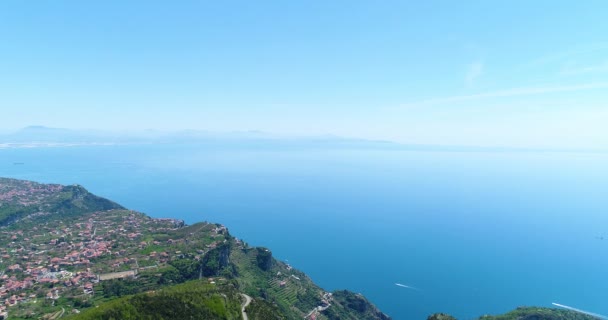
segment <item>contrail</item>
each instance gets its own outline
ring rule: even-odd
[[[551,303],[555,306],[570,310],[576,312],[584,314],[601,319],[603,319],[608,320],[608,317],[595,313],[590,312],[575,308],[560,304],[556,303]]]
[[[398,283],[395,283],[395,285],[401,287],[414,290],[419,291],[420,291],[420,289],[410,286]]]

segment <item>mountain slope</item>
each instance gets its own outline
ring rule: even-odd
[[[109,200],[93,195],[81,186],[76,185],[66,186],[54,184],[44,184],[28,181],[4,178],[0,178],[0,226],[4,226],[15,222],[29,215],[43,216],[51,214],[56,217],[60,217],[97,211],[104,211],[114,209],[124,209],[123,207]]]
[[[200,281],[194,281],[184,284],[176,285],[159,291],[144,293],[117,299],[101,305],[97,308],[92,308],[72,318],[76,320],[105,319],[166,319],[218,320],[222,319],[231,320],[241,319],[241,300],[237,290],[232,286],[216,286]]]

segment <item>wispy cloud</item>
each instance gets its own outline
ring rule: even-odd
[[[608,60],[607,60],[600,63],[592,65],[580,66],[569,66],[563,67],[559,74],[562,75],[574,75],[592,73],[608,72]]]
[[[599,42],[595,43],[589,43],[565,50],[561,51],[558,50],[547,55],[539,57],[513,68],[517,71],[526,70],[547,66],[558,66],[567,61],[591,55],[602,55],[608,52],[608,42]]]
[[[552,86],[534,87],[524,87],[501,90],[494,91],[476,94],[451,96],[424,100],[406,105],[408,106],[412,106],[436,104],[467,101],[486,99],[522,96],[564,92],[569,92],[587,90],[608,88],[608,82],[599,82],[597,83],[591,83],[571,85]]]
[[[483,63],[478,61],[479,62],[474,62],[469,65],[468,68],[467,72],[465,76],[465,82],[468,87],[472,86],[477,78],[479,78],[483,73],[484,65]]]

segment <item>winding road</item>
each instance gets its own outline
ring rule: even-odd
[[[245,294],[241,294],[245,299],[245,301],[242,306],[242,314],[243,320],[248,320],[248,317],[245,311],[246,307],[251,303],[252,299],[251,297]]]

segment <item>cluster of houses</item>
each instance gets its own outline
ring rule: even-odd
[[[137,213],[128,214],[123,211],[113,215],[107,212],[93,214],[74,221],[52,222],[17,231],[0,230],[0,263],[6,266],[4,270],[0,270],[0,320],[4,318],[2,312],[7,312],[7,308],[30,299],[58,299],[62,294],[77,289],[80,294],[93,294],[95,284],[100,281],[100,273],[116,271],[124,265],[134,268],[138,267],[137,261],[133,254],[151,244],[163,244],[157,241],[143,241],[141,230],[151,231],[159,233],[175,230],[176,226],[184,223],[179,220],[167,219],[152,219]],[[153,259],[158,263],[167,262],[171,256],[166,252],[148,254],[148,259]],[[181,240],[169,240],[175,242]]]
[[[324,292],[322,295],[321,303],[307,314],[304,318],[306,320],[316,320],[320,314],[331,306],[331,302],[333,298],[332,293]]]
[[[184,226],[184,221],[176,219],[154,219],[133,211],[123,210],[115,210],[92,213],[67,219],[56,219],[46,218],[40,223],[34,223],[36,217],[52,215],[44,209],[45,201],[58,195],[64,187],[59,185],[47,185],[0,178],[0,208],[5,205],[36,206],[40,211],[29,215],[19,223],[22,228],[18,230],[0,226],[0,267],[0,307],[0,320],[7,318],[9,308],[25,301],[50,299],[55,300],[63,296],[67,297],[86,294],[93,295],[97,282],[133,274],[183,256],[181,249],[182,245],[192,246],[192,239],[164,239],[156,240],[150,236],[168,234]],[[226,226],[205,224],[205,234],[213,237],[197,247],[198,259],[207,251],[219,245],[227,232]],[[176,247],[171,253],[163,246]],[[156,251],[149,251],[152,245],[159,247]]]
[[[61,190],[64,186],[52,184],[43,184],[27,181],[20,181],[9,179],[3,179],[0,182],[0,202],[16,204],[25,206],[37,204],[44,198],[55,194]]]

